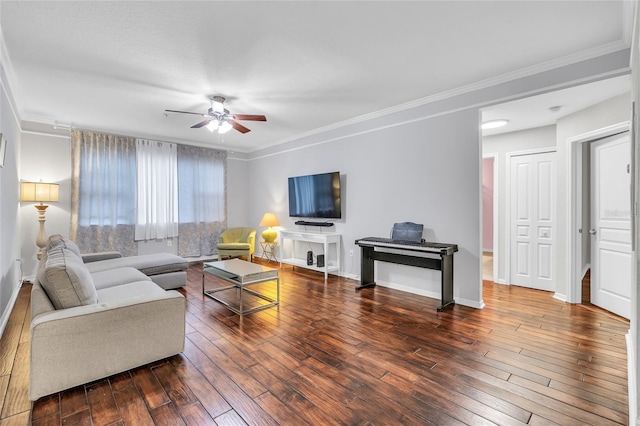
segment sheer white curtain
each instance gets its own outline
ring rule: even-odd
[[[226,169],[227,155],[225,151],[182,145],[178,145],[179,215],[179,227],[178,254],[182,256],[203,256],[217,253],[217,243],[220,235],[226,228]]]
[[[178,197],[177,154],[176,144],[142,139],[136,139],[137,195],[135,233],[135,240],[146,240],[172,238],[178,236]]]
[[[127,137],[73,129],[71,135],[72,170],[71,183],[71,219],[70,236],[79,246],[83,252],[95,252],[115,250],[120,251],[124,257],[137,254],[137,245],[134,241],[135,201],[136,176],[135,139]]]

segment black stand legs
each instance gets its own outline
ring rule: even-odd
[[[440,258],[431,258],[379,251],[375,251],[374,247],[370,246],[361,245],[361,274],[360,285],[356,287],[356,290],[376,286],[374,274],[374,262],[375,260],[430,269],[441,271],[441,305],[436,309],[439,313],[448,307],[454,305],[453,288],[453,253],[439,253]]]
[[[356,290],[362,289],[362,288],[375,287],[376,285],[374,277],[374,256],[375,252],[373,247],[361,246],[361,276],[360,285],[356,287]]]

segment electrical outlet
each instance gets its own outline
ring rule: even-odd
[[[172,246],[172,241],[171,239],[167,239],[167,246],[170,247]]]
[[[350,249],[349,252],[349,256],[353,256],[353,249]]]

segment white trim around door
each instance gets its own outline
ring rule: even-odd
[[[581,214],[582,204],[582,144],[625,132],[630,130],[630,121],[625,121],[620,123],[568,138],[566,144],[567,152],[566,177],[568,184],[567,201],[567,254],[567,263],[569,267],[567,272],[568,286],[566,295],[557,294],[555,297],[570,303],[581,303],[582,291],[582,267],[581,244],[583,231]]]

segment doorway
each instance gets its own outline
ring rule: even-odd
[[[567,205],[569,209],[569,220],[567,228],[568,256],[568,273],[569,285],[567,297],[567,301],[571,303],[582,303],[583,297],[583,280],[589,266],[599,266],[593,264],[594,260],[591,255],[592,249],[591,245],[599,235],[599,230],[593,227],[594,219],[590,213],[591,207],[595,202],[591,200],[590,190],[591,164],[590,144],[598,141],[602,141],[616,135],[626,134],[628,139],[630,122],[624,122],[570,138],[567,141],[569,185],[570,191],[567,195]],[[589,275],[591,299],[594,299],[594,287],[599,287],[602,283],[602,277],[599,283],[593,283],[595,274],[599,274],[603,271],[592,271]],[[622,209],[609,209],[614,216],[621,214]],[[605,230],[605,237],[609,238],[609,231]],[[619,255],[614,255],[616,260],[622,259]],[[627,197],[629,207],[631,202],[631,197]],[[625,191],[629,195],[629,188]],[[629,150],[629,159],[631,154]]]
[[[580,250],[580,241],[576,244],[569,235],[570,206],[575,203],[576,189],[570,187],[570,170],[571,144],[567,143],[568,138],[592,128],[595,123],[602,122],[601,126],[607,126],[615,116],[621,121],[626,119],[621,104],[622,98],[626,98],[631,84],[631,78],[627,75],[529,96],[482,108],[481,122],[505,118],[508,124],[501,128],[482,130],[482,158],[492,154],[496,154],[496,165],[497,185],[494,189],[498,207],[494,212],[498,222],[494,228],[496,243],[493,248],[495,273],[494,282],[501,284],[510,284],[509,239],[507,233],[509,219],[505,202],[508,183],[508,166],[506,160],[509,153],[550,148],[557,150],[558,207],[556,237],[556,280],[558,284],[554,298],[572,303],[580,303],[578,288],[584,272],[581,267],[574,268],[570,254]],[[482,200],[484,188],[479,184],[479,196]],[[479,237],[482,244],[485,238],[484,233]],[[573,220],[580,226],[581,220]]]
[[[496,169],[497,165],[496,158],[497,154],[491,154],[483,156],[482,171],[482,227],[483,243],[482,250],[483,254],[482,261],[482,280],[495,281],[497,262],[495,249],[496,247],[496,238],[495,233],[497,217],[497,206],[498,198],[495,193],[497,180],[497,174]]]

